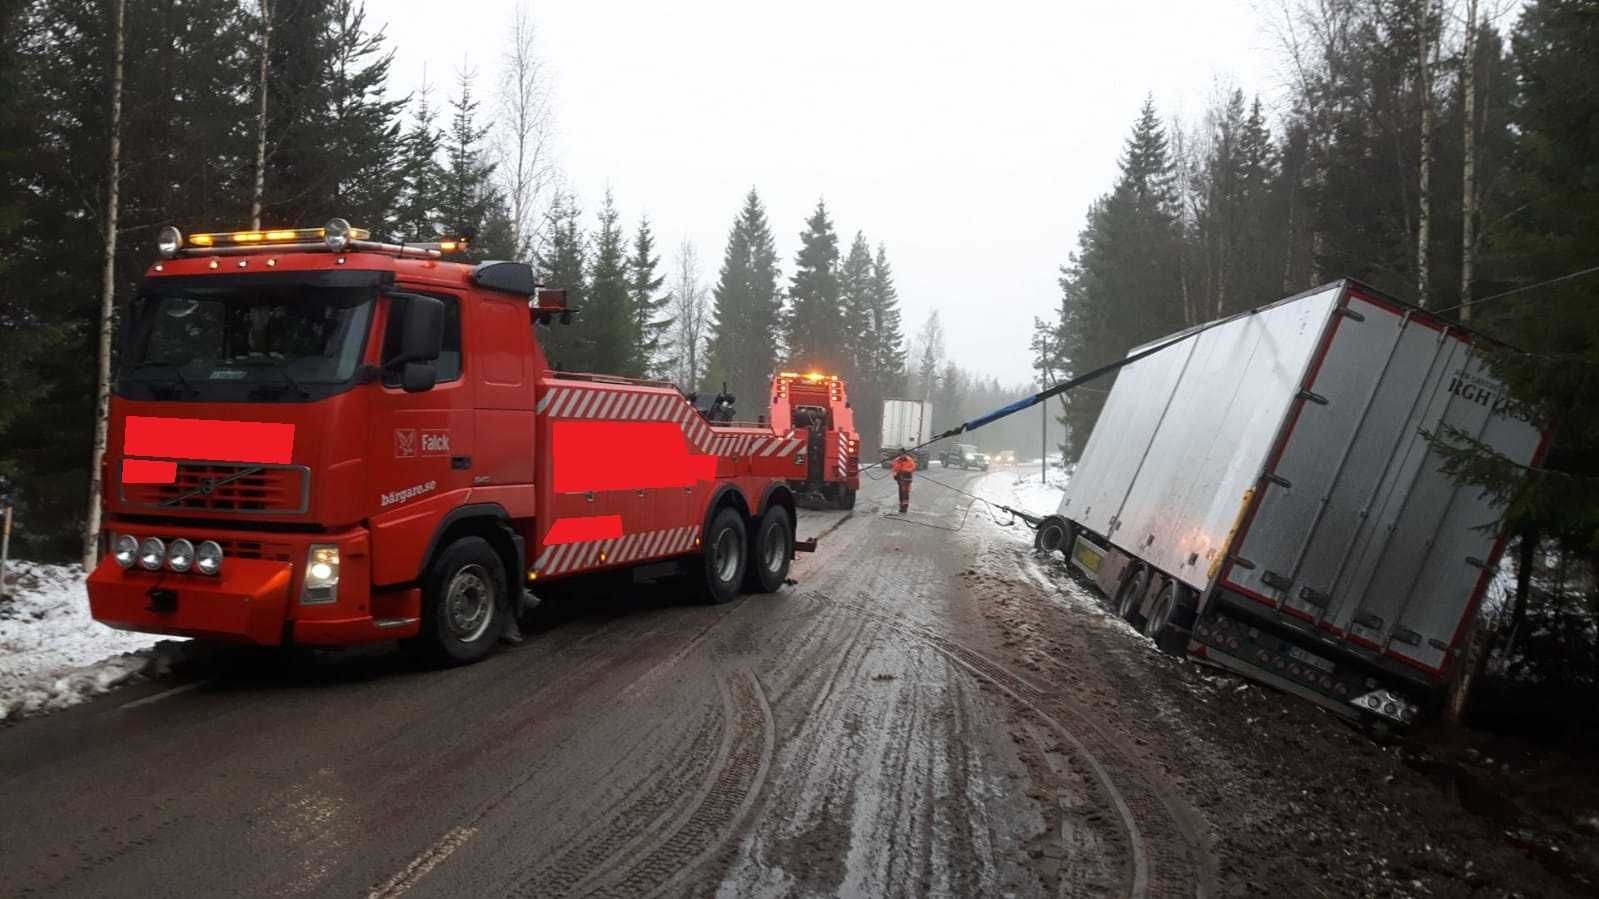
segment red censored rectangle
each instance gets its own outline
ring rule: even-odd
[[[622,521],[621,515],[607,515],[563,518],[556,521],[548,531],[543,541],[546,546],[623,537]]]
[[[717,458],[694,452],[685,439],[681,425],[675,422],[560,420],[552,423],[551,436],[554,490],[559,493],[669,488],[689,486],[716,478]]]
[[[122,483],[127,484],[173,484],[176,479],[176,462],[138,459],[125,459],[122,464]]]
[[[126,420],[123,449],[126,455],[243,463],[286,464],[292,459],[295,425],[287,423],[237,421],[130,416]]]

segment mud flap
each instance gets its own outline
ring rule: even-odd
[[[818,540],[814,539],[808,540],[796,540],[794,542],[794,551],[796,554],[801,552],[810,553],[817,551]]]

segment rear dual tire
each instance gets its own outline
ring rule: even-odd
[[[1154,602],[1144,628],[1144,633],[1153,640],[1161,651],[1178,656],[1186,654],[1192,627],[1196,617],[1196,607],[1191,590],[1175,581],[1169,581]]]

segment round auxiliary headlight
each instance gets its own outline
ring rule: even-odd
[[[117,564],[124,569],[130,568],[136,563],[139,547],[139,542],[135,536],[125,534],[117,537],[114,546],[113,556]]]
[[[150,571],[156,571],[160,569],[165,559],[165,544],[159,538],[151,537],[145,539],[140,546],[137,560],[140,567]]]
[[[209,575],[217,574],[220,570],[223,559],[223,551],[220,545],[214,541],[208,540],[202,542],[197,548],[195,558],[195,567],[198,572]]]
[[[347,221],[341,218],[332,218],[324,227],[324,238],[329,248],[336,252],[344,251],[349,243],[349,234],[351,227]]]
[[[158,232],[157,244],[160,255],[165,258],[172,258],[181,248],[183,244],[181,232],[173,226],[166,226]]]
[[[186,539],[179,538],[173,541],[167,550],[166,560],[167,566],[173,571],[182,573],[190,570],[195,560],[195,551],[191,542]]]

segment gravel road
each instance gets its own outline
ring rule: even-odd
[[[714,608],[686,603],[665,586],[642,586],[543,607],[527,640],[472,668],[420,671],[386,648],[262,664],[226,656],[58,714],[0,728],[0,894],[34,896],[1093,896],[1324,895],[1348,893],[1506,892],[1504,874],[1475,884],[1462,875],[1462,858],[1394,872],[1379,813],[1304,791],[1247,733],[1248,712],[1300,734],[1302,751],[1335,779],[1346,762],[1407,777],[1406,768],[1360,736],[1267,692],[1163,656],[1104,612],[1056,563],[1033,559],[1024,526],[1001,527],[957,493],[920,485],[909,517],[890,516],[890,482],[869,483],[854,512],[802,512],[800,536],[823,535],[820,550],[795,563],[795,587]],[[1441,822],[1440,851],[1468,852],[1478,866],[1527,863],[1457,815]],[[1012,474],[931,473],[966,490],[1002,490]],[[1559,893],[1534,865],[1515,888]],[[1415,810],[1394,802],[1400,831]]]

